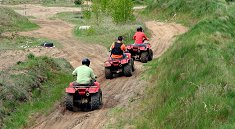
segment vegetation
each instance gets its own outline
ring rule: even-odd
[[[64,94],[64,89],[72,79],[70,75],[72,68],[70,64],[63,59],[53,59],[46,57],[36,57],[30,53],[28,56],[28,60],[24,62],[20,61],[14,66],[0,71],[0,128],[12,128],[10,129],[18,128],[23,126],[27,126],[29,119],[34,113],[43,112],[48,112],[55,103],[60,100]],[[16,33],[19,31],[23,31],[38,28],[38,25],[30,22],[27,18],[20,15],[16,13],[12,10],[4,7],[0,7],[0,15],[1,19],[0,24],[0,32],[3,33],[0,37],[0,50],[19,49],[24,49],[29,47],[33,47],[41,45],[45,41],[49,41],[46,39],[40,38],[42,39],[20,36]],[[9,31],[10,33],[4,33]]]
[[[84,0],[74,0],[74,3],[77,5],[81,5],[83,1]]]
[[[173,21],[177,21],[188,26],[192,26],[202,19],[207,18],[211,18],[215,16],[216,15],[222,15],[225,13],[226,9],[226,1],[224,0],[204,0],[199,2],[196,0],[189,0],[191,1],[185,0],[178,1],[176,0],[160,0],[156,1],[152,0],[146,0],[149,6],[147,8],[143,14],[149,16],[147,17],[153,19]]]
[[[47,6],[76,6],[76,2],[75,4],[73,0],[3,0],[3,4],[14,4],[12,5],[19,4],[41,4]]]
[[[135,22],[128,24],[118,24],[118,25],[112,22],[112,18],[107,16],[102,16],[102,21],[101,23],[97,25],[95,20],[95,16],[90,19],[85,19],[81,13],[69,12],[62,12],[64,13],[59,13],[53,18],[58,18],[72,23],[77,25],[74,30],[74,32],[75,36],[79,38],[82,41],[86,43],[91,43],[100,44],[106,46],[107,48],[110,47],[111,43],[114,42],[119,35],[123,35],[125,37],[124,41],[127,45],[133,43],[132,38],[136,30],[137,26],[142,25],[144,28],[144,25],[139,22]],[[92,26],[88,29],[79,29],[80,26]],[[150,32],[146,31],[147,35],[150,36]]]
[[[111,15],[115,23],[121,23],[126,22],[130,20],[133,20],[134,19],[133,10],[133,4],[131,0],[113,0],[112,2],[111,9],[112,7],[111,14]]]
[[[30,30],[38,28],[38,27],[39,26],[34,23],[30,22],[27,18],[20,15],[15,12],[11,9],[3,7],[0,7],[0,18],[1,16],[0,25],[0,34],[4,32],[13,31],[19,31],[19,30],[21,31]]]
[[[56,101],[59,101],[64,94],[64,89],[72,79],[70,75],[72,68],[69,63],[62,59],[53,59],[46,57],[36,57],[30,53],[28,56],[28,60],[24,62],[18,62],[15,66],[8,69],[0,72],[0,90],[1,88],[0,97],[0,101],[1,107],[0,112],[1,124],[0,128],[18,128],[22,126],[26,126],[29,119],[29,116],[36,112],[43,112],[49,110],[53,106]]]
[[[183,35],[177,38],[173,46],[161,57],[150,62],[147,66],[148,69],[145,74],[147,81],[152,82],[147,90],[148,92],[143,96],[141,104],[134,108],[134,112],[139,114],[137,116],[128,110],[118,114],[117,117],[122,117],[113,127],[123,128],[127,125],[133,125],[133,128],[145,129],[154,128],[177,128],[184,129],[193,128],[204,129],[212,128],[231,129],[235,128],[234,120],[235,114],[235,87],[235,83],[234,79],[235,75],[235,68],[234,61],[235,49],[234,45],[235,39],[235,17],[234,15],[235,9],[233,4],[227,5],[227,3],[222,1],[207,1],[209,5],[213,5],[217,7],[224,7],[228,10],[221,11],[221,8],[209,8],[214,11],[202,10],[193,16],[191,15],[196,9],[189,9],[182,14],[186,17],[184,23],[189,23],[191,19],[196,18],[197,22],[193,25],[189,31]],[[169,0],[164,2],[160,0],[157,2],[159,2],[156,8],[169,7],[163,10],[164,14],[159,14],[167,19],[171,19],[171,15],[165,12],[171,12],[173,8],[177,14],[181,12],[182,9],[190,5],[183,4],[185,1],[179,1]],[[195,7],[199,8],[201,3],[193,3]],[[123,115],[128,112],[129,115]],[[169,6],[170,3],[174,3]]]
[[[58,43],[54,41],[44,38],[37,38],[22,36],[20,36],[16,34],[15,35],[13,34],[14,35],[4,36],[0,37],[0,42],[1,42],[0,46],[0,50],[8,50],[12,49],[16,50],[29,48],[41,46],[44,42],[53,42],[55,46],[60,47]]]

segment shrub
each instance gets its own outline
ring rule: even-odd
[[[120,23],[127,22],[129,20],[133,20],[134,17],[133,12],[133,4],[132,0],[113,0],[112,3],[110,10],[111,14],[112,17],[115,23]]]
[[[74,1],[75,5],[81,5],[83,2],[83,0],[76,0]]]

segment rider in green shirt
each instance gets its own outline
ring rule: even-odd
[[[73,81],[73,85],[93,85],[95,81],[96,76],[95,75],[93,71],[89,66],[90,64],[90,60],[88,58],[84,58],[82,61],[82,66],[77,67],[72,73],[72,74],[77,76],[77,79],[74,83]]]

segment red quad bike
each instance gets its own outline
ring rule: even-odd
[[[66,109],[70,110],[71,111],[76,111],[77,108],[79,108],[86,111],[90,111],[95,109],[99,109],[101,107],[102,103],[102,92],[100,86],[100,85],[97,81],[96,83],[95,81],[94,86],[74,86],[72,85],[74,84],[70,83],[69,87],[66,88],[66,93],[67,93],[65,105],[66,105]]]
[[[123,74],[128,77],[132,76],[132,72],[135,70],[134,65],[134,61],[131,57],[131,54],[129,53],[124,53],[126,54],[126,58],[111,58],[110,56],[108,60],[104,62],[105,70],[105,75],[106,79],[112,79],[114,74]]]
[[[132,44],[127,46],[127,50],[131,53],[132,58],[136,60],[139,60],[144,63],[147,63],[147,61],[151,61],[153,58],[153,52],[151,48],[151,45],[145,41],[145,43],[138,45]]]

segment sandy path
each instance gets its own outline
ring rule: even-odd
[[[131,98],[135,98],[141,95],[142,91],[140,87],[146,86],[148,82],[145,82],[138,77],[143,71],[141,62],[135,62],[136,70],[132,77],[121,77],[115,78],[111,80],[106,80],[104,76],[104,70],[103,63],[107,56],[107,51],[104,46],[89,44],[83,44],[73,37],[71,32],[74,25],[58,20],[48,20],[48,16],[52,16],[58,12],[64,11],[68,8],[58,8],[54,7],[49,9],[46,7],[28,5],[28,10],[31,10],[30,14],[35,17],[34,21],[42,27],[38,30],[27,32],[23,32],[19,34],[24,35],[38,37],[45,37],[59,41],[62,45],[62,48],[60,49],[61,55],[56,55],[65,58],[73,65],[71,66],[76,67],[80,65],[80,62],[83,57],[88,57],[92,60],[91,66],[99,77],[98,80],[101,84],[103,92],[103,96],[104,104],[100,110],[96,110],[91,112],[72,112],[65,110],[64,106],[59,104],[55,106],[55,110],[46,116],[39,116],[35,121],[30,128],[37,129],[95,129],[106,128],[106,121],[111,118],[108,115],[108,110],[118,105],[127,106],[128,102]],[[186,28],[180,25],[171,23],[165,23],[150,21],[151,22],[146,22],[146,26],[152,31],[153,35],[150,41],[153,48],[154,56],[155,58],[158,57],[166,51],[170,46],[175,35],[181,34],[186,32]],[[70,11],[80,11],[76,9],[74,10],[70,8]],[[22,11],[17,11],[22,14]]]

